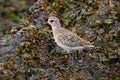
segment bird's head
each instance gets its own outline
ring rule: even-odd
[[[53,27],[54,27],[57,26],[55,27],[60,26],[60,23],[58,18],[54,16],[50,16],[48,19],[48,24],[52,26]]]

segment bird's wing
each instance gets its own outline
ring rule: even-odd
[[[73,33],[66,33],[68,34],[63,34],[58,36],[58,39],[61,43],[67,45],[65,46],[76,47],[88,45],[92,45],[90,42],[85,40],[81,38],[77,35]]]

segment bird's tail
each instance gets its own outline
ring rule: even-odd
[[[86,47],[91,47],[91,48],[96,46],[92,45],[86,45]]]

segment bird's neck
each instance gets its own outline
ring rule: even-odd
[[[56,37],[58,36],[55,34],[59,34],[61,29],[62,28],[60,24],[59,25],[57,24],[58,25],[53,25],[52,28],[53,36]]]
[[[56,25],[52,25],[52,28],[53,32],[59,30],[60,27],[61,29],[61,24],[59,23]]]

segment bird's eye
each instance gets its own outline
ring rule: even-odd
[[[52,22],[53,22],[53,20],[49,21]]]

